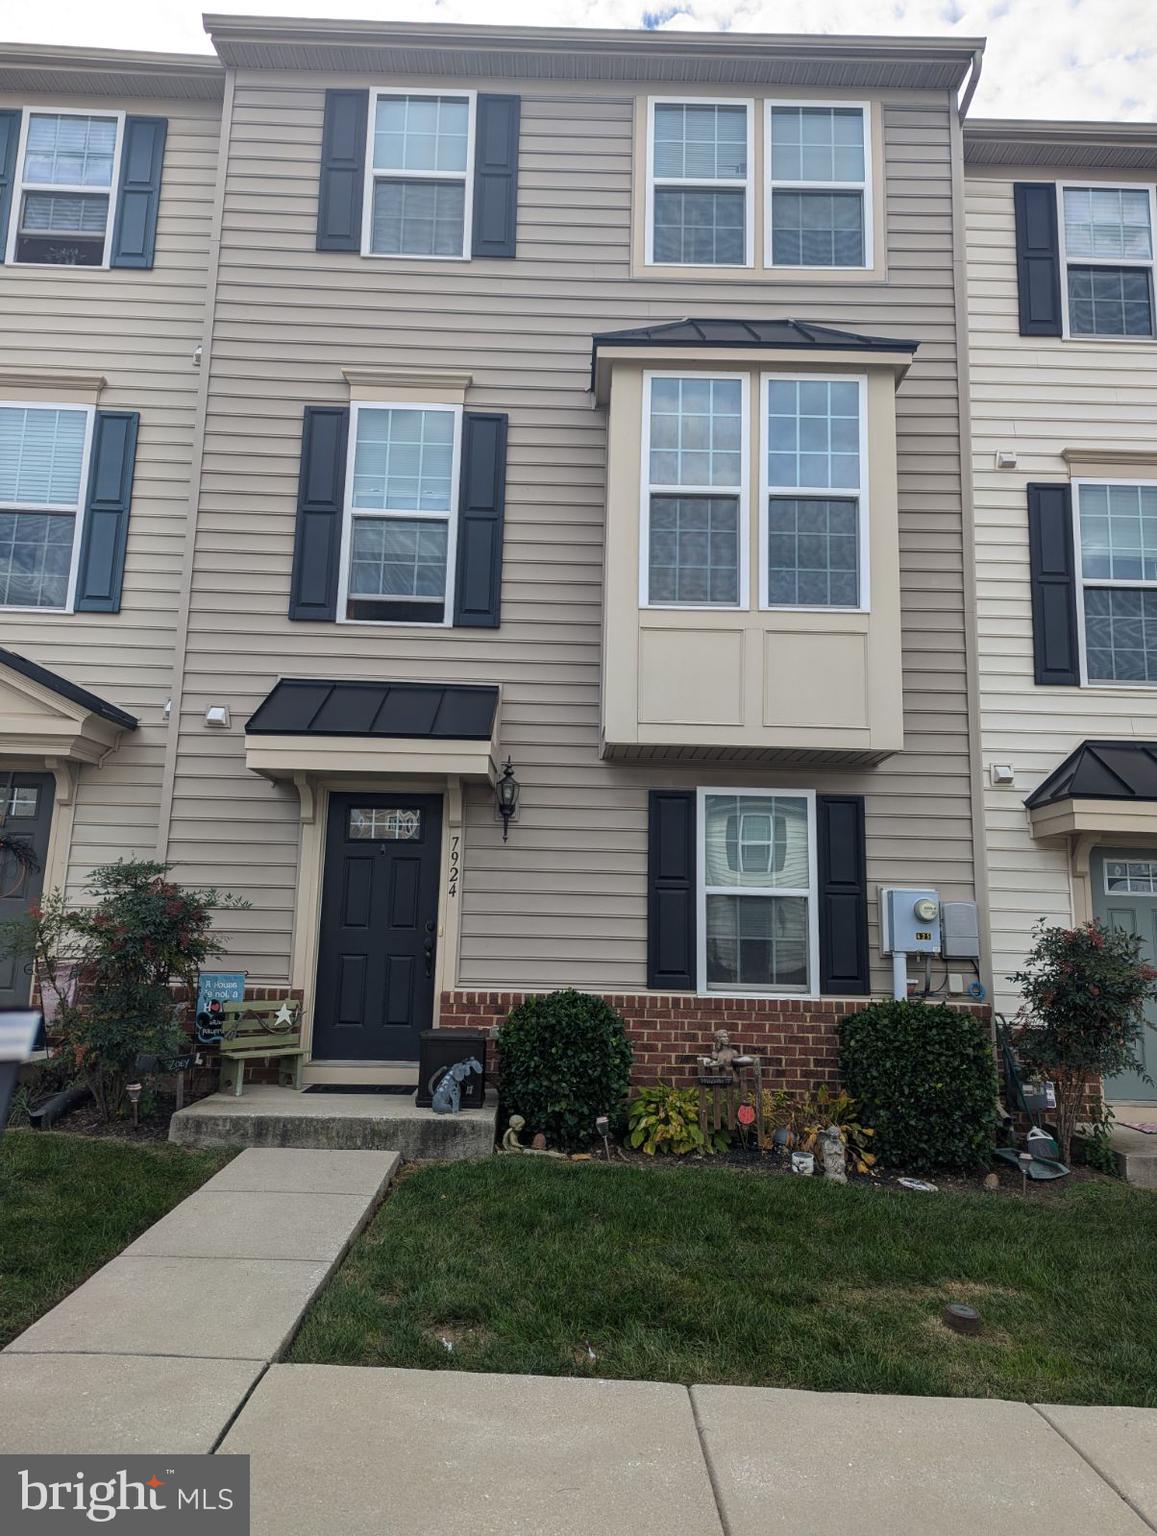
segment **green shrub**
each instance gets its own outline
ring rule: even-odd
[[[917,1001],[880,1001],[843,1019],[839,1027],[839,1068],[848,1090],[859,1103],[865,1122],[875,1129],[875,1148],[881,1163],[915,1171],[966,1170],[988,1162],[996,1128],[996,1083],[993,1051],[988,1025],[972,1015],[948,1007]]]
[[[595,1137],[595,1118],[615,1113],[627,1091],[633,1056],[623,1020],[603,999],[571,990],[530,997],[514,1009],[499,1028],[497,1039],[503,1112],[523,1115],[529,1134],[544,1133],[551,1147],[563,1150],[586,1149]]]
[[[699,1123],[699,1102],[697,1090],[659,1083],[638,1089],[628,1106],[629,1146],[652,1156],[659,1152],[683,1155],[695,1152],[712,1153],[725,1150],[730,1145],[730,1134],[724,1129],[707,1131],[706,1136]]]

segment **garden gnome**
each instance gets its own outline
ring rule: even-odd
[[[824,1178],[843,1185],[847,1182],[844,1145],[839,1127],[833,1124],[820,1132],[819,1139]]]

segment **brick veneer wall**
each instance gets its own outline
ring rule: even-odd
[[[806,1001],[703,997],[691,994],[604,994],[606,1001],[624,1017],[634,1049],[633,1082],[642,1083],[663,1079],[683,1084],[694,1080],[697,1058],[710,1051],[715,1030],[727,1027],[734,1043],[747,1053],[760,1056],[780,1087],[806,1092],[821,1082],[836,1082],[837,1028],[839,1018],[862,1009],[871,999],[855,998]],[[512,992],[445,991],[440,995],[439,1028],[494,1029],[527,994]],[[965,1011],[987,1020],[990,1010],[974,1005],[958,1005]]]

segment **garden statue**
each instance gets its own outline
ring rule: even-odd
[[[525,1126],[525,1119],[521,1115],[511,1114],[508,1126],[502,1137],[501,1148],[502,1152],[521,1152],[525,1150],[520,1143],[519,1135]]]
[[[842,1184],[847,1182],[844,1140],[839,1127],[832,1123],[819,1133],[819,1139],[823,1172],[826,1179]]]
[[[559,1151],[546,1149],[544,1136],[540,1132],[534,1138],[536,1145],[529,1147],[523,1146],[520,1141],[520,1134],[525,1127],[525,1120],[523,1116],[513,1113],[509,1118],[508,1127],[502,1138],[500,1151],[504,1153],[512,1153],[565,1160],[566,1154]]]
[[[483,1070],[480,1062],[475,1058],[471,1057],[441,1070],[441,1075],[435,1074],[430,1081],[433,1113],[458,1113],[461,1107],[462,1083],[473,1073],[481,1075]]]
[[[731,1045],[729,1031],[721,1028],[714,1033],[714,1048],[711,1055],[699,1058],[705,1071],[719,1073],[732,1073],[736,1068],[753,1064],[753,1058],[741,1054],[737,1048]]]

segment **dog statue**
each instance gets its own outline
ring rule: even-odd
[[[441,1114],[460,1112],[462,1091],[461,1084],[473,1073],[481,1075],[483,1070],[481,1063],[475,1058],[471,1057],[446,1068],[442,1068],[431,1077],[429,1085],[432,1093],[432,1111]]]

